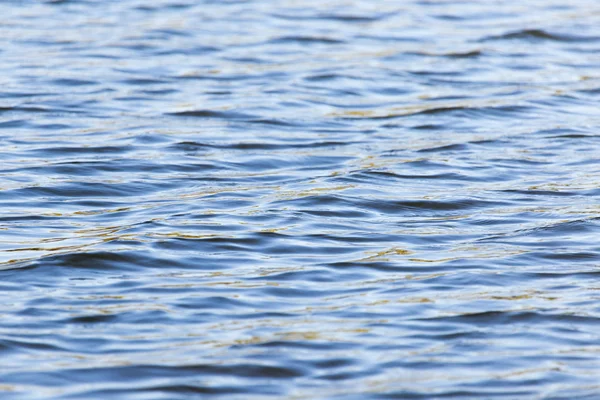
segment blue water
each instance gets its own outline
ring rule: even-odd
[[[600,4],[596,1],[378,1],[356,0],[208,1],[172,0],[67,1],[15,0],[0,3],[0,399],[186,399],[190,398],[373,399],[509,398],[514,399],[599,399],[600,393]]]

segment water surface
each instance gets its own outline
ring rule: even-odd
[[[600,113],[600,3],[593,1],[395,1],[194,1],[184,0],[54,1],[14,0],[0,4],[0,257],[0,398],[5,399],[129,399],[246,398],[333,399],[433,398],[590,399],[600,397]]]

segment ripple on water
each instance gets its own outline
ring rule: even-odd
[[[106,1],[65,0],[3,4],[6,23],[0,25],[0,141],[0,295],[2,299],[0,399],[165,398],[200,397],[247,398],[598,398],[598,352],[599,179],[597,95],[599,91],[597,17],[600,7],[591,1],[529,3],[412,1],[390,4],[345,0],[266,3],[257,1]]]

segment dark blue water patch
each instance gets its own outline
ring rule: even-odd
[[[29,113],[42,113],[52,111],[52,110],[42,107],[33,106],[25,105],[22,105],[18,106],[6,106],[0,107],[0,113],[20,112]]]
[[[181,379],[202,376],[218,376],[224,374],[246,379],[251,378],[276,379],[288,379],[303,375],[303,369],[295,368],[247,363],[233,366],[221,366],[217,364],[192,364],[184,366],[172,366],[156,364],[138,365],[115,368],[108,368],[100,369],[94,368],[74,370],[70,369],[64,369],[59,372],[45,374],[40,372],[19,376],[7,374],[7,382],[21,382],[34,381],[41,385],[59,386],[70,380],[74,384],[83,384],[91,379],[98,382],[109,382],[118,377],[139,380],[151,380],[156,377],[163,376]],[[78,378],[75,382],[67,376],[77,374]]]
[[[365,175],[367,179],[372,177],[383,178],[388,181],[391,178],[395,180],[416,180],[445,179],[449,181],[485,181],[485,177],[480,178],[459,173],[422,174],[400,174],[389,171],[368,171],[364,172],[360,172],[360,175]]]
[[[112,146],[78,146],[76,147],[46,147],[39,149],[31,150],[31,153],[45,157],[52,156],[56,157],[61,156],[63,157],[75,154],[79,155],[98,154],[123,154],[134,149],[129,146],[120,147]]]
[[[496,207],[510,204],[501,202],[478,199],[470,199],[456,199],[445,201],[431,201],[427,200],[421,201],[417,200],[407,201],[395,201],[391,202],[367,200],[359,202],[364,206],[385,214],[392,214],[408,212],[410,213],[421,211],[425,213],[440,213],[492,207]]]
[[[197,46],[179,49],[173,50],[174,49],[167,50],[157,49],[152,53],[156,56],[177,56],[206,55],[212,53],[221,51],[221,49],[217,47],[199,45],[201,46]]]
[[[127,79],[122,81],[122,83],[129,85],[141,86],[166,84],[168,82],[164,80],[155,79],[143,78],[130,78],[132,79]]]
[[[165,29],[153,29],[149,31],[151,32],[161,36],[162,37],[166,38],[177,37],[190,37],[191,35],[190,33],[185,31],[186,30],[178,29],[167,28]]]
[[[420,57],[424,56],[435,57],[441,57],[453,59],[472,58],[476,58],[485,55],[485,52],[482,50],[477,49],[477,50],[466,51],[462,52],[455,52],[435,54],[436,53],[418,52],[409,52],[404,54],[411,55]]]
[[[195,110],[191,111],[184,111],[172,113],[170,115],[182,117],[207,118],[214,118],[230,120],[235,119],[241,119],[256,118],[254,116],[247,114],[236,112],[221,111],[203,110]]]
[[[514,118],[514,114],[525,114],[531,109],[524,106],[485,107],[457,106],[440,106],[430,105],[414,111],[409,109],[405,110],[400,109],[396,111],[394,110],[379,115],[378,113],[371,114],[367,112],[364,117],[359,113],[344,118],[347,119],[360,119],[383,120],[398,118],[403,118],[415,116],[426,116],[439,114],[443,115],[447,114],[454,117],[463,118],[505,118]]]
[[[283,142],[279,143],[259,142],[244,142],[220,144],[218,143],[201,143],[190,141],[188,142],[180,142],[172,145],[171,148],[188,152],[206,151],[214,149],[225,150],[240,150],[244,152],[256,150],[263,150],[267,151],[274,150],[314,149],[323,148],[334,148],[359,144],[361,142],[333,141],[310,141],[305,143]]]
[[[551,254],[540,255],[540,258],[545,259],[555,260],[562,261],[567,261],[569,260],[574,262],[583,261],[583,262],[590,261],[597,262],[600,258],[600,253],[594,252],[570,252],[566,251],[559,253],[549,253]]]
[[[466,150],[468,148],[467,145],[461,144],[453,144],[451,145],[447,145],[438,147],[423,149],[418,150],[418,152],[442,152],[444,153],[448,152],[452,153],[459,152]]]
[[[169,187],[169,184],[159,187],[155,184],[144,182],[138,182],[137,184],[127,183],[116,184],[76,182],[54,186],[42,187],[29,187],[5,192],[0,196],[5,197],[32,198],[41,197],[46,199],[55,198],[87,198],[102,198],[138,196],[142,193],[146,193],[164,189]]]
[[[32,266],[48,268],[51,267],[55,269],[60,267],[96,271],[124,271],[136,272],[144,264],[148,267],[162,268],[167,269],[173,267],[180,266],[180,263],[175,260],[167,259],[161,260],[149,255],[144,257],[138,257],[135,251],[127,252],[109,252],[100,251],[96,252],[89,252],[68,254],[56,256],[50,256],[40,261]]]
[[[59,86],[85,86],[94,85],[98,84],[98,82],[89,80],[70,78],[62,78],[60,79],[55,79],[50,82],[53,84]]]
[[[206,163],[191,162],[178,164],[144,162],[137,160],[117,159],[119,160],[97,161],[81,161],[59,162],[44,166],[26,167],[19,168],[3,171],[6,173],[12,173],[27,174],[39,172],[49,175],[61,175],[70,177],[81,176],[101,176],[106,173],[121,173],[125,172],[134,173],[152,173],[156,178],[160,175],[170,175],[174,173],[205,173],[209,171],[214,171],[223,170],[224,167]],[[172,181],[165,187],[168,188]]]
[[[546,197],[548,196],[553,197],[574,196],[578,196],[581,194],[576,192],[571,191],[545,190],[534,189],[524,190],[512,189],[502,190],[507,193],[524,195],[528,197],[526,198],[533,197],[542,196]]]
[[[148,89],[140,90],[139,92],[144,94],[147,95],[153,96],[174,94],[179,92],[179,90],[178,90],[170,88],[168,89]]]
[[[254,73],[241,74],[231,73],[227,74],[216,71],[209,71],[202,73],[200,72],[177,75],[170,77],[182,81],[203,81],[226,82],[262,81],[266,79],[270,79],[274,81],[283,80],[288,76],[284,73],[276,72]]]
[[[13,120],[0,122],[0,129],[26,128],[29,125],[27,121],[22,119],[16,119],[18,120]]]
[[[353,281],[364,279],[369,275],[365,274],[361,274],[353,272],[346,272],[344,273],[337,271],[335,273],[327,269],[322,269],[318,270],[313,270],[309,271],[303,270],[270,274],[253,278],[253,280],[262,280],[272,282],[292,282],[296,281],[304,283],[307,282],[324,283],[328,282]]]
[[[322,44],[327,45],[344,43],[344,41],[336,39],[329,37],[323,37],[301,36],[283,36],[271,40],[269,43],[281,44],[296,43],[300,45],[311,44]]]
[[[347,75],[338,73],[326,72],[322,72],[324,73],[319,73],[305,77],[304,79],[308,82],[331,81],[341,80],[346,79],[352,79],[351,75]],[[345,94],[349,95],[353,93],[349,92]],[[358,93],[354,93],[355,95],[359,95]]]
[[[587,89],[582,89],[578,91],[581,93],[595,95],[600,94],[600,88],[589,88]]]
[[[540,29],[525,29],[511,32],[505,34],[490,36],[486,38],[482,39],[482,41],[498,40],[506,40],[519,39],[531,41],[546,41],[569,42],[581,42],[596,41],[600,40],[600,37],[594,36],[584,36],[569,34],[562,34]]]
[[[600,318],[574,315],[568,314],[556,314],[545,312],[514,312],[492,311],[487,312],[467,314],[449,317],[439,317],[435,319],[443,319],[452,324],[465,324],[490,327],[497,325],[518,324],[527,324],[534,323],[538,325],[559,323],[565,321],[565,322],[580,325],[588,325],[595,326],[600,324]]]
[[[336,14],[310,13],[309,11],[303,15],[296,13],[294,15],[286,14],[271,14],[274,18],[286,20],[327,20],[345,23],[364,23],[373,22],[386,17],[386,14],[374,15],[367,16],[367,15]]]
[[[296,127],[301,126],[303,125],[287,120],[276,119],[262,118],[258,118],[260,119],[255,119],[248,122],[250,122],[256,124],[265,125],[269,125],[279,127]]]

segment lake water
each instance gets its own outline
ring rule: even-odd
[[[599,399],[600,393],[600,3],[596,1],[294,0],[203,1],[175,0],[62,1],[17,0],[0,3],[0,358],[0,399],[181,399],[194,398],[377,399],[486,398],[535,399]]]

